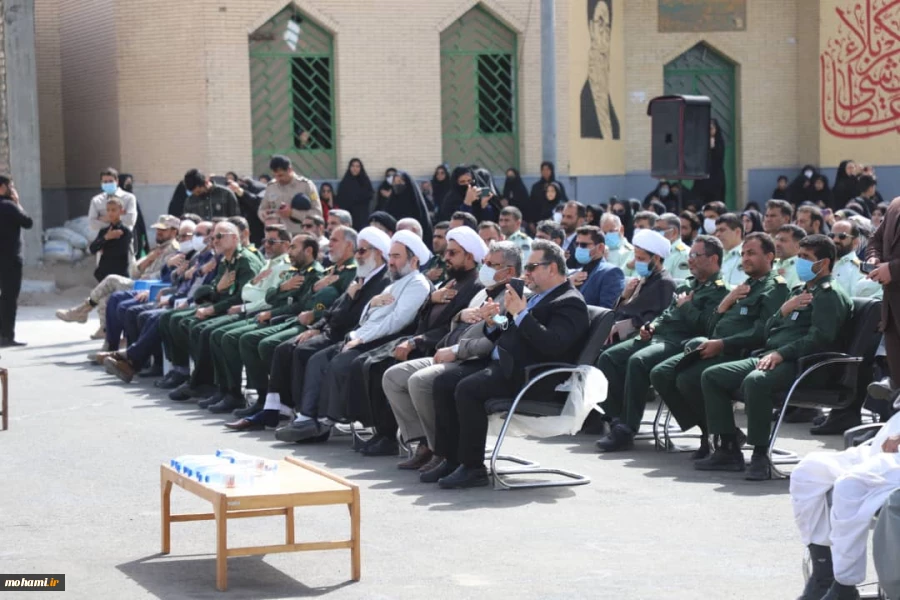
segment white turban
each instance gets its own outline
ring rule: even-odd
[[[418,259],[420,265],[424,265],[431,257],[431,253],[426,246],[420,237],[416,236],[412,231],[406,230],[396,231],[390,242],[397,242],[407,247]]]
[[[481,263],[489,249],[479,235],[472,229],[466,226],[462,226],[450,230],[446,235],[447,241],[454,241],[462,247],[467,252],[473,255],[475,261]]]
[[[378,250],[387,262],[390,251],[391,240],[386,233],[375,227],[370,226],[364,228],[358,233],[358,241],[366,241],[372,247]]]
[[[667,258],[670,252],[671,244],[663,235],[653,230],[647,229],[636,230],[633,237],[632,244],[636,247],[640,248],[652,254],[658,255],[663,259]]]

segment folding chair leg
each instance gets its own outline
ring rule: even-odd
[[[651,421],[642,421],[641,425],[651,425],[651,432],[638,433],[634,436],[635,441],[653,440],[657,450],[660,450],[664,448],[660,434],[659,428],[664,404],[660,399],[658,407],[654,417]]]
[[[784,479],[789,478],[789,474],[779,469],[777,465],[790,465],[799,463],[799,457],[794,453],[779,449],[774,446],[787,409],[789,405],[789,401],[794,391],[801,379],[797,379],[791,387],[786,397],[771,435],[767,455],[771,464],[772,475],[773,479]]]
[[[683,453],[684,452],[693,452],[696,448],[689,446],[676,444],[673,439],[698,439],[702,436],[699,434],[690,434],[683,431],[676,424],[672,425],[672,413],[667,409],[663,426],[664,442],[664,446],[667,452]]]

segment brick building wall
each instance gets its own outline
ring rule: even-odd
[[[10,152],[9,143],[8,110],[6,97],[7,87],[6,66],[5,41],[5,21],[0,18],[0,173],[6,174],[10,173]],[[0,15],[3,15],[5,11],[4,1],[0,0]]]
[[[60,21],[59,0],[40,0],[35,6],[37,83],[38,81],[41,157],[42,187],[47,188],[58,188],[65,187],[66,181],[65,158],[65,130],[63,124],[62,60],[60,49]]]

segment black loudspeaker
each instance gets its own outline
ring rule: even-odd
[[[704,179],[709,177],[709,168],[711,103],[709,98],[704,96],[662,96],[650,100],[647,111],[652,120],[651,155],[651,176],[655,178],[678,179]]]

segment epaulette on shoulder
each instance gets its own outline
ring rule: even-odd
[[[714,282],[717,287],[724,287],[725,285],[725,281],[721,279],[719,279]]]
[[[774,278],[774,279],[776,283],[786,285],[787,283],[785,278],[779,275]]]

